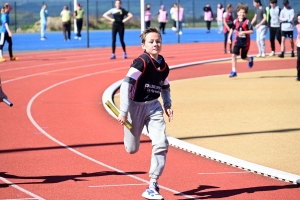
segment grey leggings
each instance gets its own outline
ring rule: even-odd
[[[150,168],[149,175],[152,178],[158,179],[162,173],[165,166],[166,159],[166,155],[168,150],[168,143],[167,138],[165,132],[166,127],[165,122],[163,116],[163,110],[161,105],[158,100],[153,100],[149,102],[138,102],[130,101],[128,116],[128,120],[132,123],[132,129],[128,130],[125,126],[124,128],[124,143],[126,151],[131,154],[135,153],[139,150],[140,142],[140,138],[144,125],[149,133],[149,136],[152,141],[152,153],[151,164]]]

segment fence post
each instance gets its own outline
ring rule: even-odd
[[[16,13],[17,9],[16,2],[14,2],[14,8],[15,22],[15,34],[17,31],[17,14]]]
[[[87,11],[86,12],[86,24],[87,38],[87,47],[88,49],[90,45],[89,44],[89,0],[86,0]]]
[[[96,1],[96,27],[98,30],[98,1]]]

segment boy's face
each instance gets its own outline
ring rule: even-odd
[[[246,15],[245,10],[241,9],[240,9],[237,14],[239,19],[243,19]]]
[[[145,38],[145,42],[142,45],[142,47],[145,51],[151,55],[156,58],[160,52],[162,47],[162,43],[160,35],[158,33],[152,32],[153,33],[148,33]]]

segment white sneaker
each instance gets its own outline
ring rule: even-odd
[[[261,57],[265,58],[266,56],[264,52],[263,54],[262,52]]]
[[[153,187],[148,187],[145,191],[144,193],[143,191],[142,197],[146,198],[147,199],[156,200],[160,200],[164,199],[159,193],[159,188],[157,184],[157,182],[155,182],[154,184],[153,182]],[[152,184],[151,182],[150,184]]]
[[[261,57],[261,54],[257,54],[256,58],[257,57]]]
[[[271,56],[275,56],[275,52],[273,51],[268,55]]]
[[[179,31],[179,35],[182,35],[183,34],[182,31]]]
[[[75,35],[74,39],[78,39],[77,35],[76,37]]]
[[[81,40],[81,37],[78,37],[78,40]]]
[[[172,30],[175,31],[177,30],[176,27],[172,27]]]

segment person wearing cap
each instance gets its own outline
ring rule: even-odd
[[[166,24],[168,21],[168,13],[165,9],[165,6],[163,5],[162,4],[158,13],[158,21],[160,25],[159,26],[159,30],[163,33],[161,34],[165,34],[165,28]]]
[[[258,53],[257,57],[265,57],[266,50],[265,45],[265,40],[267,28],[266,17],[266,11],[263,7],[261,1],[262,0],[253,0],[253,4],[256,9],[255,12],[255,14],[251,22],[252,26],[255,22],[256,23],[255,27],[256,31],[256,40],[258,48],[259,53]]]
[[[77,8],[73,15],[74,15],[74,16],[76,20],[77,33],[75,37],[73,38],[76,39],[81,40],[81,32],[83,24],[83,20],[84,10],[83,11],[82,7],[80,3],[77,3]]]
[[[281,44],[281,37],[280,22],[279,18],[281,10],[277,4],[277,0],[270,0],[270,4],[269,11],[267,15],[268,20],[269,34],[270,34],[269,36],[271,47],[271,54],[270,52],[269,56],[274,56],[275,54],[275,36],[280,46]]]
[[[294,9],[289,5],[289,1],[287,0],[283,0],[283,4],[284,6],[280,13],[281,31],[281,54],[277,57],[284,58],[285,44],[285,42],[286,38],[290,38],[291,48],[292,49],[291,53],[291,57],[294,57],[294,43],[293,36],[294,26],[294,22],[293,22],[295,14],[294,13]]]

